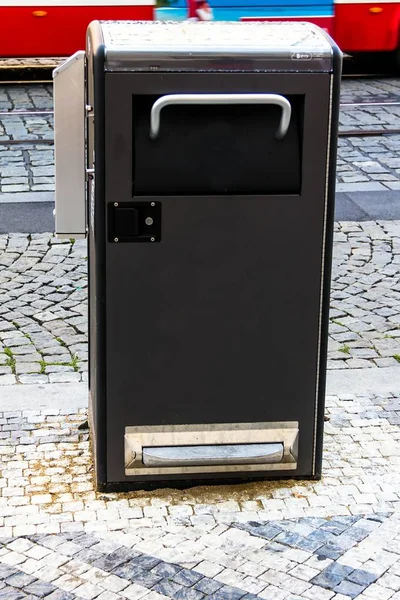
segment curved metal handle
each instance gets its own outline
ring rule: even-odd
[[[157,138],[160,128],[160,115],[161,111],[165,106],[181,104],[249,104],[270,104],[280,106],[282,110],[281,119],[275,137],[279,140],[285,136],[289,128],[291,115],[291,107],[290,103],[285,97],[275,94],[172,94],[160,97],[152,106],[150,117],[150,136],[153,140]]]

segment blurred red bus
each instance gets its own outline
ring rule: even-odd
[[[38,0],[0,0],[0,56],[67,56],[85,47],[85,34],[88,23],[92,20],[124,19],[135,20],[181,20],[192,16],[196,0],[157,0],[159,7],[155,7],[156,0]],[[345,53],[388,51],[400,51],[400,0],[309,0],[209,0],[216,20],[283,20],[310,21],[326,29]]]
[[[19,0],[0,0],[0,57],[49,56],[67,56],[73,54],[76,50],[84,49],[87,25],[93,20],[153,20],[154,16],[155,0]]]

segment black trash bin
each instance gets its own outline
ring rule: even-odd
[[[303,23],[168,23],[94,22],[89,26],[87,50],[68,62],[86,68],[87,180],[87,209],[89,252],[90,358],[90,401],[91,423],[98,486],[106,490],[269,477],[319,478],[321,471],[328,314],[341,53],[329,37],[314,25]],[[56,149],[57,153],[57,120],[62,123],[62,100],[56,108]],[[59,190],[68,173],[59,165]],[[68,202],[59,191],[60,214]],[[69,69],[58,72],[60,85]],[[68,185],[79,176],[70,171]],[[58,229],[65,233],[65,228],[60,215]],[[84,228],[81,213],[78,227]]]

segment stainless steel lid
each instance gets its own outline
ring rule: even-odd
[[[256,70],[301,71],[329,71],[332,67],[332,44],[328,36],[319,28],[313,24],[300,22],[144,22],[106,22],[101,22],[102,33],[106,50],[106,70],[175,71],[252,71]]]

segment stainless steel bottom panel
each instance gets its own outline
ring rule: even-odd
[[[250,423],[196,424],[182,425],[143,426],[125,427],[125,472],[126,476],[157,474],[227,472],[273,470],[295,470],[297,466],[299,422],[281,422],[263,423]]]

